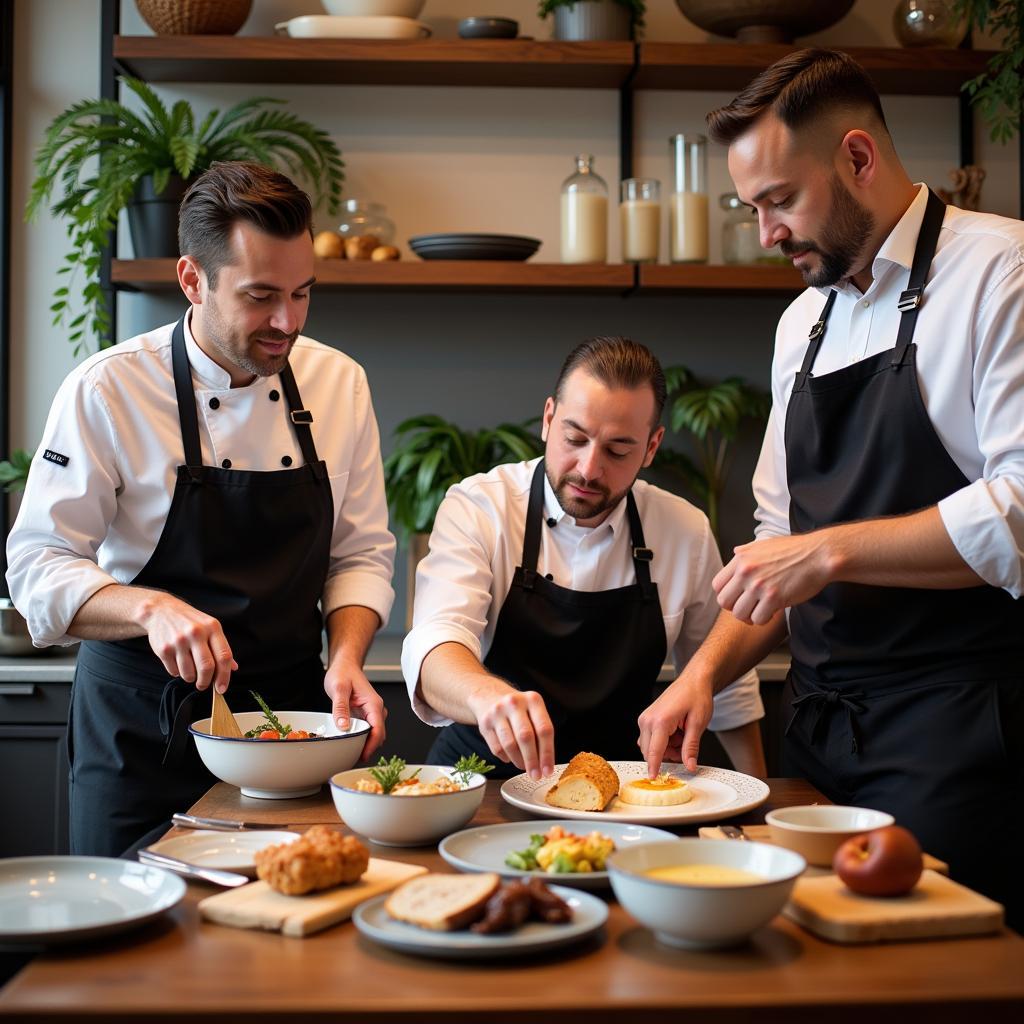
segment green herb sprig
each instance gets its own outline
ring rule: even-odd
[[[468,786],[471,774],[479,774],[484,775],[493,770],[495,766],[487,763],[475,753],[468,757],[462,756],[453,767],[453,775],[459,777],[463,786]]]
[[[369,773],[381,786],[384,794],[389,794],[399,781],[403,781],[401,777],[407,766],[406,762],[396,755],[386,761],[382,756],[377,765],[368,769]],[[419,773],[419,768],[407,778],[414,779]]]
[[[291,725],[283,725],[261,696],[254,691],[249,691],[251,695],[259,705],[267,719],[267,723],[259,725],[245,734],[249,739],[271,730],[276,731],[281,738],[286,737],[292,730]]]

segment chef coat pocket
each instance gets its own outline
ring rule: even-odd
[[[345,471],[345,473],[329,476],[335,519],[336,521],[340,512],[347,489],[350,473]]]

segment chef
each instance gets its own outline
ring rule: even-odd
[[[714,582],[723,613],[702,650],[647,717],[643,744],[650,766],[657,765],[667,734],[681,728],[694,744],[702,724],[691,695],[741,671],[786,635],[787,615],[793,666],[786,686],[788,771],[808,778],[833,801],[888,810],[961,880],[1021,911],[1016,864],[1024,835],[1019,807],[1024,771],[1024,603],[1024,253],[1024,223],[946,206],[924,185],[913,185],[895,152],[876,92],[860,67],[844,53],[806,49],[787,56],[759,76],[731,104],[707,116],[712,136],[729,147],[728,164],[739,194],[758,214],[763,246],[779,245],[810,285],[786,310],[778,326],[773,369],[773,408],[754,481],[758,523],[756,541],[740,547]]]
[[[363,752],[367,757],[384,739],[384,706],[361,670],[370,639],[391,610],[394,540],[389,534],[377,429],[364,370],[343,353],[301,336],[314,281],[310,202],[288,178],[258,165],[219,162],[192,184],[180,209],[178,279],[190,306],[179,320],[97,353],[69,374],[56,395],[8,546],[10,592],[38,647],[81,642],[73,687],[69,727],[71,852],[113,856],[158,836],[174,810],[185,810],[215,781],[200,763],[186,728],[210,713],[209,686],[228,691],[233,712],[255,709],[253,690],[276,709],[331,709],[343,727],[354,714],[371,725]],[[321,661],[322,629],[327,623],[328,668]]]
[[[667,651],[682,666],[703,639],[718,613],[710,581],[722,564],[706,517],[685,500],[637,479],[638,471],[650,465],[665,432],[659,423],[666,392],[663,370],[648,349],[624,338],[595,338],[580,345],[568,356],[543,413],[544,458],[500,467],[452,486],[437,512],[428,554],[417,571],[413,627],[403,645],[402,664],[414,710],[426,723],[442,727],[428,760],[448,765],[471,752],[498,764],[497,777],[525,770],[535,780],[584,749],[617,760],[637,758],[637,717],[650,704]],[[712,724],[737,767],[756,776],[765,774],[758,720],[763,714],[756,675],[750,672],[719,695]],[[696,770],[696,750],[688,764]]]

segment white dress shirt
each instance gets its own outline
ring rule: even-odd
[[[10,596],[25,617],[36,646],[67,645],[76,642],[66,631],[83,602],[108,584],[129,584],[151,558],[170,509],[177,467],[185,461],[171,365],[172,323],[92,355],[66,378],[55,397],[30,473],[21,508],[7,544]],[[388,530],[378,431],[364,369],[341,352],[300,335],[289,359],[304,406],[313,413],[312,431],[318,454],[328,467],[334,506],[330,561],[321,603],[324,617],[339,607],[357,604],[374,609],[385,623],[394,598],[391,583],[396,542]],[[203,464],[252,471],[277,471],[304,463],[279,377],[258,377],[248,386],[231,388],[229,374],[198,347],[186,323],[185,340],[195,390]],[[64,465],[43,458],[47,448],[67,458]]]
[[[500,466],[451,486],[438,511],[427,555],[419,565],[416,580],[413,628],[403,644],[402,667],[414,711],[426,723],[437,726],[451,723],[422,700],[417,688],[422,661],[431,650],[445,642],[460,643],[482,662],[492,643],[498,618],[521,558],[531,480],[538,460]],[[681,498],[638,479],[633,488],[647,546],[655,552],[650,573],[658,588],[668,647],[679,671],[703,641],[720,611],[710,582],[722,563],[705,514]],[[625,500],[598,527],[582,527],[563,511],[545,478],[544,518],[556,525],[543,524],[537,570],[563,588],[592,592],[632,585],[636,580]],[[764,716],[756,674],[752,671],[717,695],[710,729],[733,729]]]
[[[947,207],[915,330],[917,372],[925,407],[940,441],[969,482],[937,504],[942,521],[961,557],[981,578],[1019,598],[1024,590],[1024,222]],[[921,185],[917,196],[881,247],[872,264],[873,282],[863,295],[850,281],[838,287],[827,330],[812,371],[817,378],[895,346],[900,316],[896,303],[908,282],[915,245],[927,201],[927,189]],[[753,483],[757,506],[757,538],[790,533],[784,428],[789,397],[806,350],[809,330],[819,317],[829,290],[808,288],[787,308],[778,325],[772,375],[773,406]]]

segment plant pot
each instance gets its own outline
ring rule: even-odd
[[[754,44],[790,42],[795,37],[819,31],[837,22],[849,12],[854,0],[837,0],[827,3],[816,0],[676,0],[677,6],[683,15],[699,27],[713,34],[736,37],[739,42]]]
[[[631,12],[628,8],[611,0],[578,0],[571,6],[561,6],[555,9],[554,39],[564,41],[599,41],[630,40],[632,36]]]
[[[136,5],[145,22],[159,35],[204,34],[234,34],[241,28],[250,13],[253,0],[136,0]]]
[[[171,176],[162,194],[156,195],[153,188],[153,180],[150,175],[140,179],[133,202],[127,206],[129,230],[135,258],[177,257],[179,253],[177,235],[179,206],[189,184],[175,174]]]

